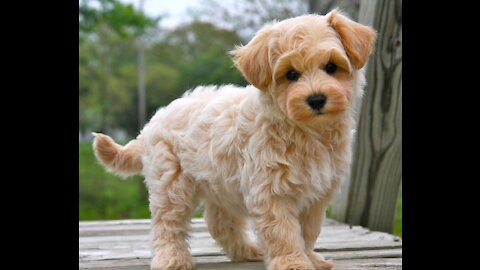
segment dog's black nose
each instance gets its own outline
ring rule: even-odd
[[[315,94],[311,96],[310,95],[307,99],[307,102],[310,107],[315,110],[319,110],[323,108],[326,103],[327,98],[325,95],[321,94]]]

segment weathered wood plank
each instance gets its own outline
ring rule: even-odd
[[[402,249],[399,247],[395,248],[378,249],[370,250],[363,250],[331,251],[320,252],[326,259],[331,260],[361,259],[372,258],[402,258]],[[122,255],[120,252],[117,256],[102,256],[98,254],[94,254],[93,256],[84,256],[80,255],[79,260],[81,264],[91,264],[91,262],[101,261],[105,261],[110,262],[113,260],[127,260],[146,259],[150,259],[151,255],[149,251],[144,250],[140,251],[124,250]],[[223,257],[227,258],[224,254],[212,255],[197,255],[193,254],[194,257],[205,257],[218,258]]]
[[[354,149],[354,155],[350,178],[334,202],[332,209],[332,218],[351,224],[358,224],[377,231],[392,232],[395,210],[402,173],[402,48],[402,0],[391,1],[383,0],[366,0],[362,2],[359,14],[359,21],[364,24],[371,25],[378,31],[378,38],[375,51],[369,61],[366,76],[368,82],[365,91],[365,95],[361,106]]]
[[[336,264],[335,270],[353,270],[378,269],[393,270],[402,269],[402,258],[368,258],[364,259],[338,260],[332,261]],[[229,261],[227,257],[194,257],[194,261],[196,264],[196,270],[218,269],[227,270],[265,270],[266,268],[262,262],[255,262],[233,263]],[[79,269],[120,270],[149,270],[150,259],[137,259],[135,260],[124,260],[106,261],[84,262],[79,264]]]
[[[354,226],[350,227],[345,225],[337,225],[335,226],[325,226],[322,231],[318,240],[320,242],[334,242],[355,240],[370,239],[392,241],[399,238],[392,235],[380,232],[374,232],[359,226]],[[80,248],[96,247],[99,243],[106,244],[110,244],[114,245],[118,243],[148,242],[149,236],[148,237],[149,231],[146,229],[139,233],[135,232],[130,234],[122,233],[120,229],[116,228],[115,232],[119,232],[120,234],[117,233],[113,234],[107,231],[102,231],[96,232],[94,236],[90,236],[86,237],[81,235],[79,242]],[[209,233],[205,231],[193,232],[190,238],[193,241],[213,241],[211,238]],[[251,238],[255,238],[254,232],[250,230],[248,233]],[[129,224],[124,226],[128,228]]]
[[[119,248],[120,245],[131,247],[139,247],[148,246],[149,238],[146,234],[141,237],[132,236],[124,237],[97,237],[88,239],[92,241],[86,241],[87,239],[81,239],[79,242],[79,247],[81,250],[94,249],[112,249]],[[368,234],[361,234],[350,233],[340,234],[336,236],[328,237],[318,237],[315,247],[320,247],[326,244],[346,243],[364,241],[400,242],[399,238],[395,236],[384,235],[378,232],[373,232]],[[190,238],[189,242],[193,245],[211,246],[215,243],[213,239],[209,238]]]
[[[91,231],[87,233],[84,232],[80,233],[80,237],[82,237],[82,241],[95,241],[99,240],[104,241],[104,237],[112,237],[112,239],[116,237],[122,240],[126,238],[131,238],[130,236],[143,237],[149,235],[149,229],[135,230],[131,230],[127,229],[124,231],[119,230],[111,231]],[[353,227],[350,229],[347,227],[341,227],[330,227],[324,228],[320,236],[329,238],[332,237],[336,237],[336,235],[342,235],[346,233],[363,234],[371,233],[370,231],[358,226]],[[210,234],[205,231],[194,231],[190,233],[192,239],[193,238],[202,239],[207,238],[211,238]],[[253,230],[248,230],[247,234],[255,239],[256,237]],[[131,239],[136,239],[134,237]]]
[[[100,226],[91,226],[83,227],[79,228],[79,236],[84,237],[94,236],[101,235],[136,235],[147,234],[150,229],[150,224],[124,224],[126,225],[118,224],[112,224],[114,225]],[[205,224],[197,223],[191,223],[191,232],[198,232],[207,231],[207,228]]]
[[[106,220],[84,221],[80,221],[79,224],[79,229],[92,226],[96,226],[101,227],[115,225],[149,225],[150,223],[150,219],[125,219],[123,220]],[[325,219],[324,222],[324,226],[337,225],[346,225],[342,223],[332,219]],[[191,221],[192,224],[200,224],[206,226],[205,222],[203,218],[192,218]]]
[[[79,227],[79,237],[105,236],[126,235],[137,235],[148,234],[150,229],[150,225],[146,223],[140,224],[129,224],[117,224],[99,225],[83,226]],[[329,232],[337,230],[343,230],[347,228],[351,229],[347,225],[331,221],[330,219],[326,219],[322,227],[328,229],[325,229]],[[192,233],[199,233],[208,231],[205,223],[195,222],[191,224]],[[357,229],[366,230],[359,226],[352,226],[352,229]]]
[[[129,220],[115,221],[109,221],[101,222],[97,221],[93,222],[79,222],[79,236],[83,237],[101,235],[132,235],[147,234],[150,229],[150,220],[141,219],[143,220],[134,220],[133,222]],[[205,223],[200,219],[193,219],[191,225],[192,232],[204,232],[208,231]],[[345,226],[345,225],[330,219],[326,219],[323,224],[323,227],[341,226]]]
[[[81,228],[93,226],[101,226],[99,227],[114,225],[140,225],[138,224],[149,225],[150,223],[150,219],[126,219],[122,220],[103,220],[87,221],[83,221],[79,222],[79,228]],[[191,221],[194,224],[205,224],[203,218],[192,218]],[[333,222],[338,223],[337,221],[331,220],[328,222]]]
[[[79,224],[79,229],[82,228],[94,226],[101,227],[105,227],[113,225],[149,225],[150,223],[150,219],[127,219],[123,220],[106,220],[84,221],[80,221]],[[324,226],[335,225],[345,225],[341,223],[332,219],[325,219],[324,224]],[[206,226],[203,218],[192,218],[191,221],[192,224],[202,224],[200,225]]]
[[[80,221],[79,224],[79,229],[81,228],[93,226],[104,226],[117,225],[138,224],[146,224],[146,225],[150,224],[150,219],[128,219],[126,220],[105,220],[85,221]],[[192,223],[193,222],[197,219],[192,219]]]
[[[82,261],[91,260],[109,260],[129,258],[147,258],[151,256],[149,246],[144,246],[141,248],[136,249],[128,248],[119,249],[79,250],[79,257]],[[320,253],[332,251],[330,252],[370,250],[391,249],[401,248],[402,246],[401,242],[370,241],[351,241],[349,242],[327,243],[323,243],[319,246],[314,249]],[[193,256],[219,256],[224,254],[220,247],[215,245],[205,246],[199,247],[192,247],[191,252]]]
[[[149,244],[149,220],[140,220],[132,221],[89,222],[80,222],[79,227],[79,269],[148,269],[151,256]],[[402,244],[400,238],[383,232],[374,232],[359,226],[349,226],[327,219],[323,227],[322,232],[315,246],[315,250],[329,259],[340,261],[335,269],[381,269],[397,269],[401,262],[389,266],[387,261],[379,262],[374,260],[383,259],[402,258]],[[194,219],[191,226],[198,229],[192,232],[190,240],[191,252],[197,265],[197,269],[264,269],[263,263],[231,263],[221,249],[210,236],[203,219]],[[254,238],[254,232],[249,230],[250,237]],[[341,261],[358,261],[350,264]],[[375,262],[384,267],[375,267]],[[367,260],[362,264],[357,260]]]
[[[354,259],[377,258],[402,258],[402,250],[400,246],[396,248],[377,249],[369,250],[357,250],[335,251],[330,251],[332,250],[322,252],[316,251],[323,255],[326,259],[330,260],[333,259],[337,260]],[[90,261],[109,261],[114,259],[123,260],[147,259],[152,257],[149,251],[141,251],[143,252],[138,252],[132,256],[131,254],[127,256],[120,256],[116,258],[98,256],[94,259],[88,257],[79,256],[79,261],[82,263],[87,263]],[[214,256],[208,255],[192,255],[195,257],[223,257],[228,258],[222,253]],[[123,252],[132,252],[132,250],[128,251]]]
[[[372,232],[364,229],[362,230],[339,230],[333,233],[323,232],[317,240],[316,246],[320,246],[327,243],[335,243],[339,242],[346,243],[354,241],[380,241],[391,242],[400,241],[400,238],[395,236],[380,232]],[[149,236],[145,234],[145,235],[116,236],[94,237],[88,237],[80,238],[79,243],[79,249],[85,249],[93,248],[97,249],[103,246],[108,249],[113,248],[119,245],[127,245],[132,247],[137,246],[148,245]],[[206,231],[200,236],[197,234],[193,234],[189,240],[192,245],[202,244],[202,246],[208,246],[214,243],[214,241]]]

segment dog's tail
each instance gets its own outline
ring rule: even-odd
[[[126,177],[133,175],[138,174],[142,171],[143,165],[141,160],[142,144],[141,140],[138,138],[131,141],[126,145],[122,146],[114,142],[112,138],[106,135],[98,133],[91,133],[95,136],[93,146],[96,158],[102,164],[110,171],[117,173],[121,176]]]

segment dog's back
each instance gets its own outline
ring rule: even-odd
[[[246,96],[254,95],[256,90],[251,87],[242,87],[231,85],[223,86],[200,86],[188,91],[180,98],[173,101],[167,106],[159,109],[146,126],[142,132],[154,133],[162,130],[166,130],[181,132],[189,132],[189,128],[196,125],[204,119],[208,122],[212,122],[211,119],[217,117],[228,109],[238,105]]]
[[[212,128],[212,122],[216,125],[222,125],[221,121],[212,121],[218,118],[222,118],[221,115],[230,113],[234,118],[242,101],[257,94],[257,90],[252,87],[243,87],[231,85],[223,86],[200,86],[188,91],[180,98],[175,100],[168,105],[159,109],[136,138],[124,146],[118,145],[108,135],[94,133],[95,139],[93,145],[97,159],[110,171],[125,177],[141,173],[143,168],[142,159],[152,159],[149,149],[154,149],[156,144],[163,140],[175,145],[180,145],[184,149],[178,152],[188,153],[189,157],[185,157],[185,162],[192,161],[197,156],[193,153],[199,151],[198,147],[208,140],[212,141],[212,136],[228,137],[228,134],[223,134],[221,128]],[[183,140],[189,137],[189,141]]]

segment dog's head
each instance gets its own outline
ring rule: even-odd
[[[373,49],[376,34],[374,30],[351,20],[335,10],[324,16],[316,15],[305,15],[285,20],[277,23],[264,26],[249,43],[232,51],[234,63],[248,81],[262,91],[270,93],[276,100],[281,111],[294,121],[309,122],[319,119],[329,119],[343,113],[350,105],[354,97],[353,86],[354,73],[364,66]]]

